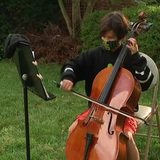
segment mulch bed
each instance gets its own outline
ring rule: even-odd
[[[41,63],[51,63],[51,62],[59,64],[63,64],[68,59],[69,59],[73,58],[79,54],[79,50],[82,45],[82,42],[78,39],[74,39],[70,36],[68,34],[65,30],[61,29],[60,28],[59,26],[49,23],[46,27],[46,28],[39,32],[32,29],[27,30],[23,31],[23,34],[27,36],[30,39],[31,43],[31,47],[35,54],[37,60]]]

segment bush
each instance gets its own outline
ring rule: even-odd
[[[49,23],[44,30],[39,33],[36,31],[32,29],[32,31],[30,28],[29,32],[25,31],[23,34],[27,36],[30,39],[31,43],[31,47],[33,51],[34,49],[36,59],[38,62],[39,63],[51,63],[62,64],[68,60],[73,58],[76,57],[81,46],[81,41],[78,39],[74,39],[68,35],[68,32],[67,32],[55,24]]]
[[[80,37],[83,42],[83,44],[82,51],[89,50],[87,49],[93,48],[102,44],[102,42],[99,36],[99,23],[101,18],[109,12],[106,11],[96,11],[92,13],[87,16],[84,21],[82,25],[81,32],[81,33]]]
[[[148,32],[144,33],[142,33],[137,37],[140,51],[145,53],[154,59],[153,60],[158,64],[156,65],[160,65],[160,56],[159,58],[160,45],[159,40],[160,42],[160,6],[150,6],[142,5],[138,5],[135,7],[125,8],[121,11],[129,20],[133,22],[137,22],[138,20],[138,16],[140,12],[144,11],[146,12],[148,16],[147,21],[153,23],[153,25]],[[102,41],[100,37],[99,36],[99,22],[101,18],[105,15],[111,11],[96,11],[89,15],[85,20],[82,26],[81,34],[81,38],[83,42],[83,46],[82,51],[87,50],[94,47],[98,46],[102,44]]]
[[[58,3],[57,1],[49,0],[40,0],[42,1],[36,0],[23,0],[19,1],[15,0],[1,0],[0,7],[1,7],[0,14],[0,31],[1,35],[0,40],[0,47],[2,47],[3,49],[4,42],[8,34],[15,33],[20,33],[22,29],[23,30],[30,28],[33,28],[38,30],[42,30],[49,21],[53,23],[58,23],[61,14]],[[0,51],[0,57],[2,56],[3,52],[2,48]]]
[[[152,57],[155,62],[159,65],[160,65],[160,59],[159,55],[160,49],[160,42],[159,44],[160,38],[160,6],[141,6],[139,5],[138,7],[134,8],[135,7],[128,9],[123,9],[123,13],[130,19],[133,21],[135,21],[137,20],[136,17],[140,12],[144,11],[146,12],[148,16],[147,21],[153,23],[153,25],[148,32],[140,34],[138,37],[139,50],[147,54],[151,57]]]

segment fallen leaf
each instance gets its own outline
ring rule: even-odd
[[[41,107],[43,106],[39,104],[39,105],[36,106]]]
[[[54,150],[54,148],[48,148],[48,150]]]

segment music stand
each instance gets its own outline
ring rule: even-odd
[[[20,76],[23,87],[24,97],[24,102],[25,118],[25,122],[26,140],[26,150],[27,160],[30,160],[30,143],[29,130],[29,126],[28,107],[28,90],[40,97],[46,101],[56,98],[57,97],[52,94],[47,92],[44,85],[43,86],[42,80],[36,75],[40,74],[38,72],[37,66],[32,63],[35,62],[35,58],[32,51],[31,50],[29,45],[24,43],[22,43],[20,42],[12,58],[13,62],[15,63]]]

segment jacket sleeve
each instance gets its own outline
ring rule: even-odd
[[[66,79],[71,80],[75,85],[76,81],[76,76],[72,67],[72,66],[66,63],[62,68],[61,71],[61,76],[60,81],[64,80],[62,79]]]
[[[147,65],[147,61],[146,58],[139,54],[139,52],[135,53],[135,54],[131,56],[131,66],[134,70],[135,73],[134,74],[135,78],[140,82],[142,89],[142,91],[146,91],[150,86],[152,82],[154,76],[153,74]]]
[[[86,52],[82,53],[74,59],[68,60],[63,66],[61,70],[61,80],[66,79],[71,80],[74,84],[78,81],[80,81],[85,79],[91,64],[91,54],[89,52]]]

